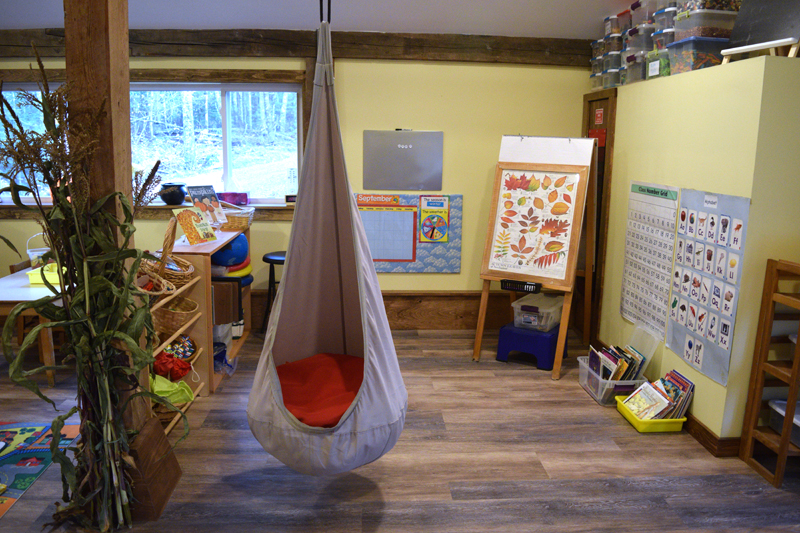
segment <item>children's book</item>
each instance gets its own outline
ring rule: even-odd
[[[623,402],[636,417],[642,420],[648,420],[656,418],[664,411],[670,408],[672,404],[668,397],[652,384],[646,381]]]
[[[206,222],[212,225],[216,225],[227,222],[227,219],[222,208],[213,186],[208,185],[204,186],[187,186],[187,191],[195,208],[199,210]]]
[[[172,209],[190,245],[194,245],[211,241],[216,240],[216,236],[213,228],[204,219],[199,209],[193,207],[189,208],[182,208]]]

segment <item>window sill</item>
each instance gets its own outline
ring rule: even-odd
[[[290,221],[293,219],[294,209],[294,205],[276,204],[251,204],[247,207],[255,207],[254,221]],[[31,220],[37,218],[38,212],[34,210],[24,210],[10,203],[0,204],[0,220]],[[163,205],[152,205],[141,209],[137,216],[137,220],[167,220],[171,218],[172,214],[172,209],[180,206],[168,206]],[[193,207],[188,203],[184,203],[182,207]]]

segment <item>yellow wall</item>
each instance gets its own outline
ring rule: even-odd
[[[502,134],[515,134],[554,136],[579,136],[581,127],[582,95],[590,89],[587,69],[462,63],[337,60],[335,64],[337,95],[349,177],[354,190],[362,191],[362,135],[364,129],[392,129],[400,127],[421,130],[439,130],[444,132],[443,193],[464,194],[461,274],[380,274],[381,289],[418,291],[439,290],[480,290],[479,270],[489,212],[488,203]],[[138,59],[131,60],[131,68],[257,68],[302,69],[304,63],[294,59],[278,60]],[[289,222],[256,222],[251,230],[252,254],[255,259],[270,251],[285,249],[290,229]],[[141,221],[137,224],[136,245],[151,250],[160,246],[167,221]],[[0,222],[0,234],[9,235],[17,246],[24,248],[24,239],[36,232],[35,222]],[[255,261],[255,289],[266,289],[267,270],[260,261]],[[29,60],[18,60],[13,62],[0,62],[0,68],[28,68]],[[6,271],[8,261],[0,254],[0,271]],[[63,67],[63,62],[48,62],[48,68]]]
[[[634,327],[620,316],[619,305],[624,253],[624,241],[630,181],[635,180],[752,198],[747,243],[742,269],[742,280],[732,348],[728,386],[723,387],[696,371],[661,343],[647,375],[655,379],[675,367],[696,383],[696,394],[691,413],[719,437],[739,436],[747,392],[766,258],[800,260],[800,247],[796,235],[800,214],[793,202],[800,192],[797,170],[800,156],[795,148],[799,124],[800,104],[793,98],[800,76],[800,64],[781,58],[763,57],[624,87],[619,89],[605,284],[600,334],[602,341],[615,344],[625,342]]]

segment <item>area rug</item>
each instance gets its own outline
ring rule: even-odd
[[[52,462],[50,447],[53,437],[50,424],[24,424],[2,423],[0,427],[0,442],[7,444],[0,452],[0,484],[8,486],[6,491],[0,495],[0,519],[46,469]],[[69,446],[79,433],[79,425],[64,425],[61,434],[61,441],[58,448],[64,449]]]

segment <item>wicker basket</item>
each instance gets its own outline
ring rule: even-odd
[[[160,307],[152,312],[153,323],[156,331],[171,335],[188,322],[198,311],[198,303],[193,300],[180,296],[178,296],[167,305]]]
[[[136,284],[139,292],[146,294],[149,298],[151,305],[161,297],[170,294],[177,289],[174,284],[158,275],[153,272],[148,272],[144,269],[140,268],[137,274]],[[153,289],[145,289],[144,286],[148,281],[153,281]]]
[[[177,226],[177,219],[173,216],[169,221],[161,254],[155,253],[153,255],[161,258],[157,261],[151,260],[143,260],[141,264],[141,270],[149,274],[154,274],[170,282],[178,289],[190,281],[194,276],[194,266],[188,261],[182,258],[172,255],[172,250],[174,245]],[[171,268],[166,268],[168,263]]]
[[[248,229],[251,225],[254,217],[255,208],[251,207],[242,207],[236,206],[227,202],[222,202],[224,209],[223,211],[228,221],[219,226],[221,230],[235,231]]]
[[[153,407],[153,411],[155,415],[159,420],[162,426],[166,426],[170,424],[177,415],[179,415],[179,412],[170,409],[163,405],[159,404],[155,404]],[[181,410],[186,406],[188,402],[185,403],[175,404],[174,403],[174,407],[179,410]]]

